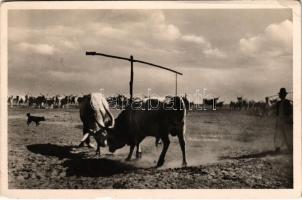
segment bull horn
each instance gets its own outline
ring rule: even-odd
[[[115,120],[112,114],[109,109],[105,106],[105,109],[106,111],[109,115],[111,119],[111,123],[112,122],[110,126],[106,127],[109,129],[110,129],[114,128],[115,124]]]
[[[83,137],[81,141],[82,142],[83,142],[89,137],[89,133],[86,133]]]

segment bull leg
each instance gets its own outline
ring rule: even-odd
[[[135,145],[130,145],[130,150],[128,155],[126,159],[126,161],[130,161],[132,156]]]
[[[101,154],[100,150],[100,146],[98,142],[97,143],[96,152],[96,156],[100,156]]]
[[[104,145],[105,142],[101,135],[100,135],[96,133],[93,134],[93,135],[95,139],[97,145],[96,150],[96,156],[100,156],[101,155],[100,148],[101,147],[105,147],[105,143]]]
[[[156,137],[155,146],[157,147],[159,143],[159,141],[160,139]]]
[[[166,136],[161,138],[163,143],[163,148],[161,153],[156,167],[159,167],[163,165],[165,160],[165,156],[169,146],[170,142],[168,135]]]
[[[185,149],[185,142],[183,134],[178,134],[178,138],[182,153],[183,160],[182,164],[183,166],[187,166],[186,156]]]
[[[157,148],[160,143],[161,145],[161,141],[159,137],[156,137],[155,145]]]
[[[139,142],[136,146],[136,158],[138,159],[142,157],[142,153],[140,145],[140,144]]]

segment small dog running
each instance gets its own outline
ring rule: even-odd
[[[43,117],[33,116],[29,114],[31,113],[27,113],[27,118],[28,116],[27,123],[28,127],[31,123],[31,122],[35,122],[37,127],[39,124],[40,126],[40,121],[45,121],[45,118]]]

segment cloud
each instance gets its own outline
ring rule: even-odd
[[[67,47],[65,48],[75,49],[77,46],[78,45],[74,43],[74,42],[66,40],[65,40],[61,42],[62,46]]]
[[[263,97],[281,87],[291,88],[292,78],[291,33],[292,24],[289,17],[278,19],[259,21],[259,15],[250,14],[243,22],[238,24],[237,20],[242,18],[237,16],[235,21],[229,21],[228,16],[233,16],[233,12],[229,11],[220,18],[216,18],[219,13],[213,11],[205,15],[216,19],[204,17],[203,10],[186,11],[154,10],[110,10],[84,11],[76,16],[77,11],[63,12],[59,18],[56,14],[60,11],[54,11],[48,14],[43,10],[39,15],[31,16],[32,11],[26,11],[23,22],[17,21],[21,17],[9,18],[8,40],[8,56],[9,90],[14,88],[26,91],[30,88],[37,93],[46,91],[50,93],[77,93],[81,91],[93,91],[103,88],[112,92],[118,92],[128,94],[129,86],[129,62],[106,58],[86,56],[85,51],[94,51],[126,57],[132,55],[137,59],[161,65],[182,72],[185,76],[179,76],[179,92],[190,92],[197,88],[207,88],[211,93],[232,99],[238,95],[245,95],[251,98]],[[149,87],[153,92],[162,95],[175,92],[175,74],[136,63],[135,64],[134,92],[145,93]],[[272,59],[266,55],[280,55],[288,52],[288,56],[275,57]],[[251,18],[255,18],[255,23],[250,24]],[[261,16],[267,16],[266,12]],[[225,27],[226,22],[230,25]]]
[[[48,44],[32,44],[24,42],[19,44],[20,49],[24,51],[30,51],[34,53],[45,55],[53,55],[56,50],[54,47]]]
[[[181,36],[181,32],[177,26],[173,24],[167,22],[166,18],[163,12],[161,11],[154,11],[150,14],[146,14],[146,18],[144,19],[146,20],[141,23],[142,26],[140,28],[147,31],[145,32],[148,36],[151,32],[151,36],[155,39],[169,41],[174,41],[180,38]]]
[[[204,57],[211,58],[226,58],[226,53],[221,50],[217,48],[213,48],[211,43],[208,41],[203,38],[205,37],[194,35],[183,35],[181,38],[183,41],[192,43],[198,45],[202,48],[202,50],[201,52],[206,56]]]
[[[170,24],[166,26],[165,26],[162,31],[164,38],[168,39],[169,40],[175,40],[179,38],[181,34],[179,30],[175,25]]]
[[[240,39],[239,45],[241,52],[248,56],[262,56],[260,55],[274,57],[284,55],[288,55],[292,53],[292,33],[293,35],[292,28],[292,21],[286,20],[278,24],[271,24],[267,26],[263,33],[259,34],[258,35]]]
[[[196,43],[200,44],[204,44],[206,43],[205,39],[201,36],[191,35],[185,35],[183,36],[182,37],[182,38],[184,41]]]
[[[209,49],[205,49],[203,52],[206,56],[207,57],[211,57],[222,58],[226,58],[226,53],[225,53],[217,48],[211,49],[213,48],[207,48]]]
[[[90,21],[86,23],[78,24],[74,26],[70,24],[53,25],[49,24],[43,28],[31,26],[21,27],[9,27],[9,40],[14,43],[18,43],[23,42],[23,49],[29,49],[37,53],[42,53],[50,55],[54,53],[54,47],[57,51],[64,52],[72,50],[75,51],[80,48],[85,49],[99,49],[100,43],[107,52],[118,53],[122,50],[127,51],[140,48],[139,52],[140,56],[149,57],[148,54],[155,52],[159,54],[166,53],[173,57],[174,52],[185,52],[190,51],[186,48],[196,49],[196,54],[205,58],[224,58],[225,54],[217,47],[212,47],[212,44],[200,34],[190,33],[184,34],[177,24],[171,22],[166,17],[163,11],[157,10],[153,10],[148,12],[138,11],[137,15],[142,16],[135,20],[129,20],[125,17],[125,23],[113,23],[109,20]],[[41,50],[42,46],[35,46],[27,44],[51,44],[53,47],[48,46],[44,46],[45,51]],[[113,18],[119,17],[116,12],[109,15]],[[189,47],[194,44],[197,47]]]
[[[9,32],[8,36],[8,40],[13,41],[18,41],[25,40],[38,36],[46,36],[57,37],[72,37],[76,35],[83,35],[84,33],[83,29],[77,28],[79,27],[75,27],[60,25],[53,25],[49,26],[45,26],[44,28],[37,28],[33,26],[21,27],[8,27],[8,32]],[[46,39],[48,38],[43,38]]]
[[[112,25],[108,24],[101,23],[97,22],[94,22],[87,24],[86,29],[87,27],[87,33],[88,31],[89,35],[96,35],[106,37],[125,37],[128,33],[122,29],[121,28],[113,27]]]

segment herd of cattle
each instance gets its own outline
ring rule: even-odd
[[[277,102],[279,100],[275,98],[273,99],[269,99],[269,97],[265,97],[265,101],[260,101],[248,100],[244,99],[241,97],[237,97],[237,101],[231,101],[229,105],[229,108],[232,110],[241,110],[250,111],[255,113],[261,116],[267,114],[267,112],[266,112],[270,105],[271,105]]]
[[[84,95],[66,95],[64,96],[60,95],[56,95],[51,97],[43,95],[35,96],[23,95],[25,96],[19,95],[14,96],[12,95],[8,97],[8,104],[10,107],[19,106],[26,106],[36,108],[65,108],[68,106],[79,106],[79,105],[83,99]],[[210,108],[214,109],[229,108],[230,110],[247,111],[252,111],[260,115],[264,114],[269,105],[275,103],[278,99],[270,99],[266,96],[265,101],[257,101],[244,99],[243,97],[237,97],[236,101],[232,101],[227,105],[222,101],[218,101],[220,97],[209,99],[203,99],[203,103],[195,106],[193,102],[188,100],[186,96],[182,97],[186,106],[190,110],[194,110],[194,108]],[[122,109],[126,107],[129,102],[129,98],[124,95],[118,94],[119,95],[108,97],[106,99],[110,108]],[[132,101],[135,102],[140,102],[144,98],[134,97]]]
[[[50,97],[43,95],[35,96],[37,97],[27,95],[21,96],[22,95],[18,95],[14,96],[12,95],[8,97],[8,103],[10,107],[17,106],[23,106],[25,105],[30,107],[45,108],[63,108],[67,105],[69,104],[78,105],[82,98],[83,97],[73,95],[65,96],[58,95],[51,97]]]

